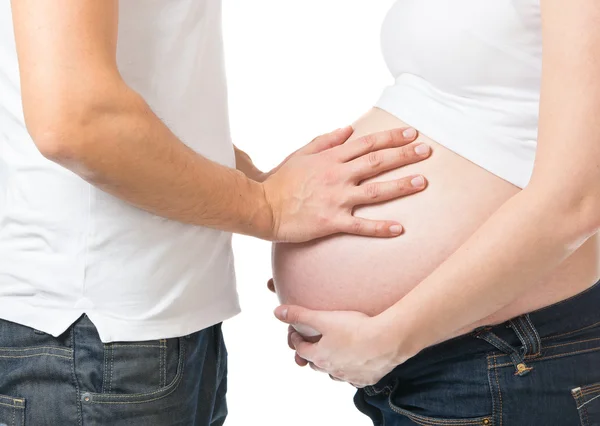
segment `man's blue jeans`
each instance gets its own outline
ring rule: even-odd
[[[85,315],[59,338],[0,319],[0,426],[69,426],[73,425],[150,426],[222,426],[227,415],[226,394],[227,357],[220,324],[185,337],[141,342],[122,342],[103,344],[100,340],[95,327]]]

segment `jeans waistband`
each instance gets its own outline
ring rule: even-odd
[[[526,356],[534,356],[540,352],[545,340],[566,336],[585,329],[600,326],[600,280],[588,289],[570,298],[549,306],[518,317],[501,324],[478,329],[473,332],[427,348],[405,363],[399,366],[379,383],[375,388],[383,388],[391,378],[400,376],[409,375],[427,365],[442,362],[452,362],[452,360],[479,353],[483,354],[497,350],[510,356],[516,368],[518,374],[527,374],[530,368],[523,361]]]

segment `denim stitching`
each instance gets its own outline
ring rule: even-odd
[[[22,406],[19,406],[11,404],[8,404],[0,402],[0,405],[17,409],[17,408],[19,409],[23,409],[26,407]]]
[[[21,352],[38,350],[45,349],[58,350],[70,354],[74,353],[72,349],[67,349],[51,346],[40,346],[40,347],[18,348],[14,348],[0,347],[0,352]]]
[[[531,356],[537,356],[541,355],[542,346],[541,343],[541,338],[529,315],[528,313],[525,317],[526,321],[530,324],[531,329],[535,335],[537,348],[537,352]]]
[[[577,408],[579,409],[583,408],[585,406],[589,403],[599,398],[600,398],[600,395],[598,395],[586,401],[580,406]],[[583,393],[582,395],[584,395]]]
[[[397,406],[391,401],[391,393],[388,399],[388,406],[395,412],[408,418],[419,425],[426,426],[465,426],[482,425],[485,419],[490,419],[487,417],[483,417],[472,419],[442,419],[432,418],[412,413]],[[391,392],[394,393],[400,382],[396,382]]]
[[[600,392],[600,387],[597,386],[599,385],[593,385],[595,386],[583,387],[582,390],[584,395],[586,395],[595,394]]]
[[[577,341],[567,343],[556,345],[549,346],[545,347],[548,349],[551,348],[555,348],[564,346],[568,346],[574,344],[581,343],[585,343],[595,341],[599,341],[600,339],[600,338],[595,338],[593,339],[588,339]]]
[[[549,340],[569,335],[591,328],[593,328],[600,325],[600,321],[590,325],[574,330],[560,334],[548,336],[541,339],[542,340]]]
[[[107,368],[107,345],[103,343],[103,376],[102,380],[101,393],[105,393],[106,380]]]
[[[523,332],[521,328],[520,329],[520,324],[516,321],[520,318],[516,318],[515,320],[511,320],[510,323],[512,327],[513,330],[523,345],[524,345],[525,355],[529,352],[528,342],[524,335],[522,334]]]
[[[593,348],[584,350],[569,352],[561,354],[552,355],[552,356],[541,357],[534,360],[531,361],[533,362],[541,361],[545,360],[554,359],[570,355],[582,353],[587,353],[594,352],[600,350],[600,347],[596,348]],[[503,364],[498,364],[497,367],[504,367],[511,366],[514,364],[510,363],[505,363]]]
[[[159,387],[163,387],[166,386],[166,349],[163,345],[164,342],[162,338],[159,342],[160,343],[159,348]]]
[[[114,367],[114,349],[112,343],[110,346],[110,367],[109,384],[108,393],[112,393],[112,382]]]
[[[22,401],[22,399],[10,397],[8,396],[0,395],[0,400],[5,400],[9,401],[13,404],[15,404],[17,402]]]
[[[600,340],[600,338],[595,338],[593,339],[588,339],[576,341],[571,342],[562,344],[547,346],[544,348],[548,349],[561,347],[566,346],[574,345],[574,344],[591,342]],[[508,356],[508,354],[507,354],[501,353],[503,354],[498,354],[492,356],[499,357],[497,358]],[[528,359],[532,357],[531,356],[527,356],[524,358]],[[542,358],[537,358],[540,359],[546,359],[546,357],[540,357]]]
[[[159,348],[162,346],[158,345],[144,345],[126,344],[112,344],[113,347],[124,347],[143,348]]]
[[[494,368],[496,377],[496,381],[498,389],[499,401],[499,426],[502,426],[503,416],[503,406],[501,390],[500,385],[496,360],[496,358],[494,358]]]
[[[506,355],[510,356],[512,362],[518,374],[520,374],[519,365],[520,364],[524,363],[524,359],[520,352],[507,343],[492,332],[486,330],[486,332],[477,336],[477,338],[481,339],[489,343],[501,351]],[[515,328],[513,325],[513,329]]]
[[[179,338],[180,346],[180,357],[178,365],[178,372],[175,378],[171,384],[174,387],[169,392],[157,398],[149,400],[139,401],[126,401],[122,402],[118,401],[97,401],[96,398],[102,399],[104,397],[112,399],[117,398],[131,398],[151,396],[165,391],[167,389],[162,389],[149,393],[143,393],[123,395],[110,395],[110,397],[92,393],[92,398],[90,403],[99,404],[129,404],[149,402],[164,398],[172,393],[176,389],[177,389],[181,382],[184,374],[185,362],[185,354],[186,356],[185,346],[183,343],[183,339]]]
[[[580,410],[578,409],[582,414],[586,425],[590,424],[589,423],[589,416],[587,410],[587,408],[583,407]],[[583,402],[584,398],[581,392],[581,388],[579,391],[581,400],[582,400]]]
[[[81,395],[75,367],[75,327],[77,326],[72,326],[69,333],[70,346],[72,350],[72,354],[71,371],[72,377],[76,392],[76,403],[78,418],[78,425],[81,426],[83,425],[82,413],[81,400]]]
[[[0,358],[11,359],[18,359],[35,357],[40,356],[52,356],[69,360],[72,358],[66,356],[47,353],[40,353],[38,354],[24,355],[18,356],[0,355]]]
[[[533,336],[531,331],[530,324],[526,323],[524,316],[518,317],[518,325],[523,334],[525,350],[524,356],[533,356],[537,354],[537,345],[535,341],[535,337]]]
[[[490,395],[492,399],[492,419],[494,419],[494,423],[497,416],[496,414],[497,410],[497,399],[494,394],[493,383],[492,385],[493,379],[493,378],[491,374],[491,364],[490,360],[493,359],[488,355],[486,358],[488,373],[488,384],[490,392]]]

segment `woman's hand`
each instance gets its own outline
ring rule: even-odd
[[[296,350],[296,363],[303,365],[302,359],[309,363],[314,370],[329,374],[332,378],[350,383],[357,387],[362,387],[375,384],[397,366],[411,357],[402,352],[402,338],[397,335],[392,338],[378,317],[371,317],[358,312],[336,311],[338,312],[314,311],[296,306],[280,306],[275,311],[275,316],[286,324],[307,326],[319,331],[322,336],[317,342],[309,342],[296,331],[290,330],[289,339],[290,347]]]

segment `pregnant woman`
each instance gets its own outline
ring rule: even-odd
[[[422,425],[562,425],[600,426],[600,294],[597,232],[600,227],[600,48],[600,1],[582,0],[566,3],[556,0],[455,0],[399,0],[391,10],[382,30],[384,55],[395,79],[374,108],[355,123],[356,137],[372,132],[410,125],[420,130],[419,140],[433,147],[431,159],[375,178],[385,181],[408,173],[428,176],[429,189],[414,196],[355,210],[357,217],[397,219],[406,227],[404,236],[387,241],[340,235],[301,245],[276,244],[273,253],[275,286],[283,304],[275,314],[306,335],[312,328],[322,335],[317,343],[307,341],[296,331],[289,336],[300,363],[309,361],[313,368],[358,386],[355,404],[379,426]]]

